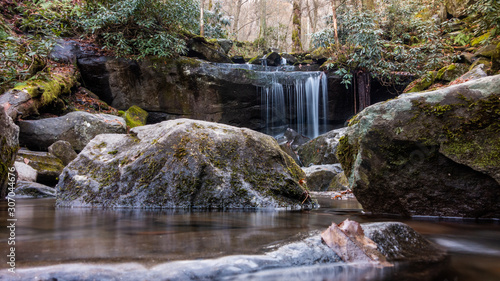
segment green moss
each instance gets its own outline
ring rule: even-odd
[[[479,45],[481,45],[488,40],[491,36],[490,32],[488,32],[480,36],[473,39],[472,38],[471,45],[472,47]]]
[[[144,110],[139,107],[134,105],[135,106],[130,107],[125,113],[124,117],[126,122],[126,124],[129,128],[133,128],[138,126],[142,126],[146,124],[147,118],[148,116],[148,112]]]
[[[435,71],[431,71],[429,72],[410,84],[405,91],[406,93],[419,92],[423,91],[430,87],[435,81],[437,76],[437,72]]]
[[[446,104],[432,104],[425,102],[422,100],[412,100],[412,103],[414,107],[419,109],[419,111],[424,113],[427,115],[433,115],[437,117],[443,116],[446,112],[448,112],[454,109],[454,105]]]
[[[72,88],[76,83],[76,76],[72,74],[52,74],[51,80],[47,81],[41,80],[35,80],[29,81],[22,83],[17,84],[14,89],[27,91],[33,98],[40,97],[41,105],[44,106],[49,104],[63,94],[69,94]]]
[[[341,164],[346,176],[348,177],[351,175],[352,169],[358,153],[359,145],[358,141],[355,141],[354,144],[350,144],[347,134],[346,136],[341,137],[338,144],[336,154],[338,159]]]
[[[254,57],[247,62],[250,64],[258,64],[262,63],[260,61],[260,56],[256,56]]]
[[[452,71],[456,69],[456,65],[455,64],[451,64],[451,65],[441,68],[438,72],[436,76],[436,80],[442,80],[446,72],[448,72]]]
[[[200,66],[201,65],[201,61],[197,59],[193,58],[185,57],[180,57],[180,58],[176,60],[176,62],[177,66],[183,69],[185,66],[189,66],[191,68],[195,68]]]
[[[112,150],[114,151],[109,151],[108,154],[112,155],[116,155],[118,152],[118,150]]]

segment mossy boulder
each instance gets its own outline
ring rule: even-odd
[[[409,84],[404,91],[406,93],[410,93],[419,92],[423,91],[427,89],[432,85],[433,85],[436,80],[438,73],[437,71],[430,71],[418,79]]]
[[[260,65],[262,64],[262,61],[261,56],[256,56],[252,58],[248,61],[249,64]]]
[[[16,154],[18,150],[19,146],[18,138],[19,134],[19,128],[7,114],[4,108],[3,104],[0,104],[0,198],[4,198],[8,192],[6,188],[11,187],[8,175],[12,168],[14,163]]]
[[[475,2],[474,0],[445,0],[444,3],[446,10],[446,12],[456,18],[462,17],[466,15],[467,13],[467,8]]]
[[[232,63],[231,59],[227,56],[225,50],[219,45],[217,41],[214,42],[208,41],[203,37],[197,36],[188,40],[187,45],[188,50],[187,54],[191,57],[195,57],[206,60],[211,62],[222,63]]]
[[[263,58],[266,62],[267,66],[280,66],[281,64],[281,60],[282,58],[280,54],[276,52],[269,52],[271,53],[267,53]]]
[[[57,183],[59,175],[60,175],[64,167],[63,163],[60,159],[48,152],[32,151],[25,149],[20,149],[15,160],[20,162],[25,163],[35,169],[37,173],[36,181],[40,183],[54,186]]]
[[[452,64],[444,67],[439,70],[436,76],[436,80],[450,82],[454,80],[467,72],[468,68],[465,64]]]
[[[329,132],[319,136],[302,145],[298,148],[297,152],[304,166],[314,165],[333,164],[339,163],[336,153],[337,146],[340,139],[346,132],[346,128],[341,128]]]
[[[134,105],[135,106],[130,107],[124,114],[124,118],[126,122],[126,125],[130,128],[146,125],[148,114],[148,112],[144,110],[139,107]]]
[[[337,154],[355,195],[366,211],[377,213],[394,213],[407,216],[420,215],[486,218],[500,218],[500,122],[500,75],[483,78],[429,92],[404,95],[390,101],[373,105],[358,114],[347,133],[340,141]]]
[[[214,123],[184,119],[179,119],[133,128],[128,135],[111,134],[99,135],[91,141],[73,162],[64,169],[57,187],[58,192],[57,206],[99,207],[168,208],[207,208],[211,209],[240,208],[299,208],[310,205],[310,199],[300,181],[305,175],[289,156],[280,149],[276,141],[270,136],[247,129]]]
[[[94,114],[78,111],[69,113],[63,116],[36,120],[24,120],[19,122],[20,132],[19,137],[21,145],[25,146],[33,150],[37,150],[46,151],[50,145],[59,140],[68,141],[72,146],[74,150],[79,151],[92,139],[97,135],[105,133],[126,133],[126,127],[124,119],[117,116],[105,114]]]

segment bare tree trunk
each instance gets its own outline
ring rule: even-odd
[[[204,0],[201,0],[200,9],[200,36],[204,37]]]
[[[234,35],[236,40],[238,40],[238,34],[239,22],[241,10],[242,4],[242,0],[237,0],[236,6],[235,19],[233,24],[233,28],[232,32]]]
[[[260,6],[261,10],[260,19],[260,27],[259,38],[263,39],[262,40],[262,42],[266,42],[266,35],[267,23],[266,19],[267,15],[267,8],[266,1],[268,0],[260,0]]]
[[[295,52],[302,52],[301,33],[301,18],[302,14],[301,9],[301,0],[294,0],[293,3],[293,19],[292,24],[293,22],[292,41],[292,51]]]
[[[338,34],[337,17],[337,8],[338,8],[337,4],[337,0],[331,0],[332,6],[332,10],[333,14],[332,19],[333,22],[334,36],[336,46],[338,47],[340,46]]]

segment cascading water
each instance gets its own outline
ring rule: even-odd
[[[217,68],[211,68],[210,72],[220,72],[238,74],[240,78],[248,79],[248,82],[256,86],[261,100],[261,130],[267,134],[277,137],[283,134],[288,127],[310,138],[314,138],[328,130],[327,122],[328,118],[328,94],[327,77],[322,71],[300,71],[298,67],[286,65],[286,60],[282,58],[280,66],[268,66],[264,58],[261,65],[243,64],[215,64]]]
[[[323,72],[286,72],[276,71],[267,73],[271,81],[269,85],[261,86],[259,90],[261,95],[262,107],[262,120],[264,123],[265,132],[270,135],[277,136],[283,133],[287,128],[291,128],[304,135],[310,138],[314,138],[327,131],[328,102],[327,79]]]

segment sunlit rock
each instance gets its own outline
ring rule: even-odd
[[[189,208],[298,208],[309,206],[310,200],[306,191],[299,182],[305,175],[289,156],[284,153],[272,137],[250,130],[215,123],[185,119],[180,119],[133,128],[128,135],[110,134],[100,135],[93,139],[70,165],[64,169],[57,187],[58,191],[57,206],[97,207],[127,207],[144,208],[153,207],[172,208],[176,207]]]

